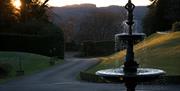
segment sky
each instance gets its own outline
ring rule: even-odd
[[[49,0],[48,4],[51,6],[58,6],[59,7],[69,5],[76,4],[89,3],[96,4],[97,7],[103,7],[107,6],[114,5],[124,6],[128,1],[129,0]],[[133,3],[137,6],[146,6],[150,4],[150,1],[148,0],[132,0]]]

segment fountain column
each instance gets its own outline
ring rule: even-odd
[[[129,36],[127,40],[128,44],[127,43],[127,48],[126,57],[124,65],[124,72],[127,73],[136,73],[137,71],[138,65],[136,61],[134,61],[134,57],[133,46],[133,40],[134,40],[132,36],[132,27],[134,23],[133,18],[133,11],[135,7],[134,3],[133,5],[131,1],[132,0],[129,0],[125,7],[127,9],[128,13],[128,21],[125,23],[127,23],[129,27],[128,36]]]
[[[125,85],[127,89],[127,91],[135,91],[135,88],[137,84],[136,78],[132,78],[131,75],[133,75],[137,73],[137,71],[138,65],[136,61],[134,61],[134,57],[133,46],[133,40],[134,40],[132,36],[132,27],[134,23],[133,18],[133,13],[135,6],[131,1],[132,0],[128,0],[128,2],[125,6],[125,8],[128,12],[128,21],[126,22],[128,26],[129,30],[128,28],[129,32],[128,30],[128,36],[129,36],[127,40],[128,44],[127,45],[126,60],[125,58],[124,69],[123,67],[125,75],[127,75],[124,79]]]

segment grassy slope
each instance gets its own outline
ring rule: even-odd
[[[20,59],[22,62],[23,68],[25,72],[25,75],[31,74],[35,72],[37,72],[46,68],[50,66],[49,64],[50,58],[50,57],[40,55],[28,53],[16,52],[0,52],[0,63],[7,63],[11,64],[13,68],[8,78],[8,79],[11,78],[15,77],[16,73],[16,72],[19,68],[19,65],[18,64]],[[60,60],[62,61],[57,61],[61,63],[64,61]],[[1,79],[0,79],[1,82],[3,80]]]
[[[165,34],[154,34],[145,39],[144,41],[136,45],[135,46],[135,59],[140,65],[140,67],[146,67],[159,68],[165,70],[167,73],[167,75],[180,75],[180,36],[180,32],[171,32],[173,33]],[[111,68],[119,67],[119,66],[123,64],[124,54],[125,56],[125,51],[121,51],[121,52],[116,53],[107,57],[103,57],[99,59],[103,61],[100,64],[87,71],[88,72],[93,73],[100,69]]]

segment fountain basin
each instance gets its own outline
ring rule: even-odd
[[[137,69],[137,73],[126,73],[126,75],[123,71],[123,68],[117,68],[115,69],[110,69],[100,70],[96,72],[96,76],[97,75],[103,78],[104,80],[112,82],[124,82],[125,77],[126,78],[130,79],[134,79],[138,82],[142,82],[151,81],[156,79],[161,76],[165,74],[165,72],[164,71],[159,69],[145,68],[139,68]]]
[[[134,33],[131,35],[130,35],[127,33],[119,33],[121,34],[116,34],[115,37],[118,38],[120,39],[118,40],[127,40],[131,39],[136,40],[140,40],[144,39],[146,35],[143,33]]]

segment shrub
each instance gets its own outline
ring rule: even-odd
[[[180,22],[175,22],[172,26],[172,31],[180,31]]]
[[[0,78],[2,78],[7,77],[12,70],[12,65],[11,65],[7,63],[0,63]]]

